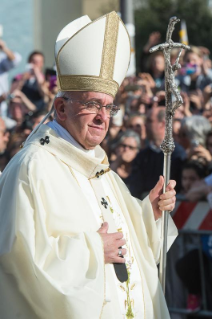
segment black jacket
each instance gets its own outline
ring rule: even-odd
[[[138,198],[143,198],[155,185],[159,179],[159,175],[163,175],[163,163],[164,155],[162,151],[157,152],[150,146],[149,146],[139,152],[133,163],[132,170],[128,184],[132,195]],[[177,183],[176,190],[178,191],[180,188],[181,172],[182,166],[185,160],[186,155],[184,149],[180,145],[176,143],[175,145],[175,149],[171,157],[171,179],[175,179]]]

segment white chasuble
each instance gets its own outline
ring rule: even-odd
[[[0,318],[9,319],[60,319],[120,319],[127,318],[166,319],[170,318],[158,278],[157,265],[160,254],[160,237],[158,233],[161,221],[155,222],[151,206],[148,197],[142,202],[132,197],[124,184],[117,175],[108,169],[109,165],[103,150],[99,147],[95,148],[96,157],[92,158],[61,138],[49,126],[43,125],[27,142],[24,147],[9,163],[0,178]],[[128,254],[125,258],[130,280],[126,283],[119,283],[112,265],[104,265],[104,252],[101,237],[97,232],[103,220],[109,221],[109,231],[122,231],[127,242]],[[174,241],[177,232],[171,218],[169,218],[169,228],[168,247]]]
[[[121,318],[144,318],[143,292],[141,278],[136,260],[133,251],[130,239],[129,232],[126,222],[117,201],[114,196],[111,185],[107,179],[107,175],[104,174],[98,177],[91,178],[89,181],[85,176],[73,169],[75,175],[83,192],[86,196],[89,203],[94,212],[100,227],[102,222],[107,221],[109,225],[108,233],[113,232],[122,231],[126,240],[127,255],[125,256],[128,275],[128,281],[125,283],[121,283],[117,278],[115,274],[113,265],[106,265],[106,271],[111,273],[116,287],[118,299],[116,302],[118,302],[120,307]],[[106,291],[105,302],[111,302],[111,294],[109,284],[106,279]],[[118,246],[117,248],[117,255],[118,253]]]

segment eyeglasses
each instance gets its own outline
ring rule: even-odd
[[[67,97],[61,97],[64,99],[68,101],[68,100],[72,102],[77,102],[86,107],[84,109],[92,113],[97,113],[104,107],[105,107],[107,115],[113,116],[117,114],[117,113],[120,109],[119,107],[113,104],[102,105],[100,102],[96,101],[90,101],[86,102],[79,100],[72,99]]]
[[[137,150],[138,148],[139,147],[134,147],[130,145],[124,144],[120,144],[121,147],[125,148],[129,148],[131,150]]]
[[[136,124],[132,125],[133,124],[129,125],[129,128],[133,129],[134,128],[141,128],[141,124]]]

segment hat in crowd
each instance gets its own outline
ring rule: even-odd
[[[57,38],[55,48],[55,57],[57,70],[57,74],[59,90],[66,91],[93,91],[105,93],[114,97],[126,74],[129,65],[130,57],[130,41],[128,33],[125,26],[120,18],[114,11],[101,17],[92,22],[88,16],[84,16],[73,21],[63,28]]]

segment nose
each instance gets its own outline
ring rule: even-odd
[[[105,108],[106,107],[102,107],[98,112],[96,116],[97,119],[100,119],[100,117],[102,121],[106,121],[109,117],[110,119],[110,114],[108,114]]]

